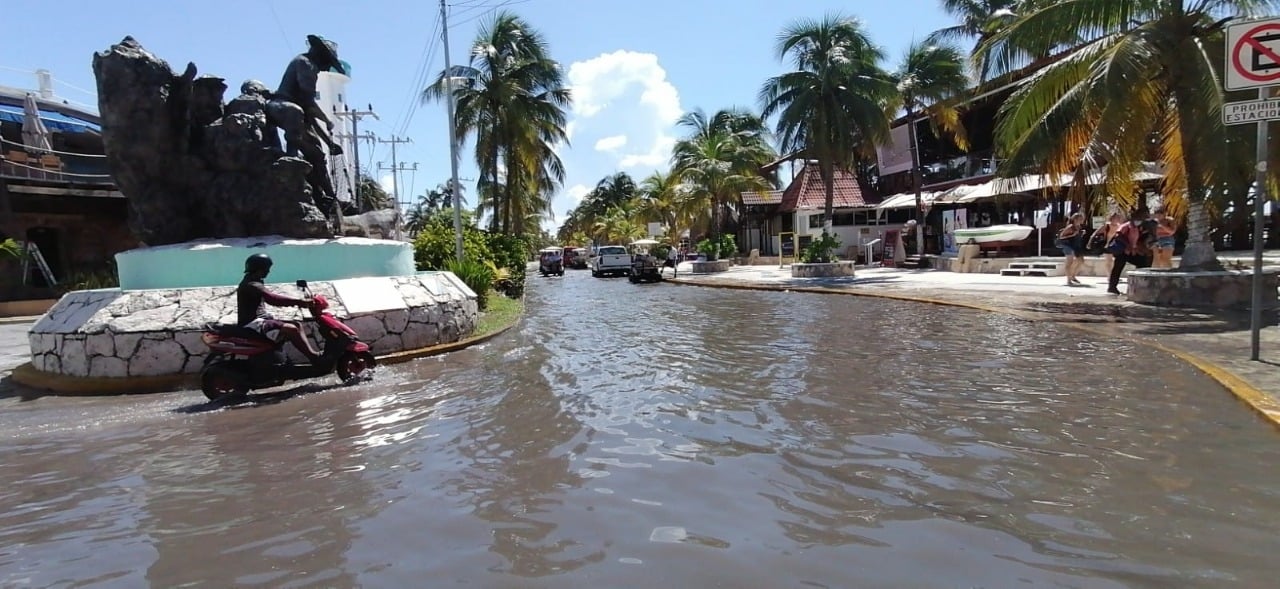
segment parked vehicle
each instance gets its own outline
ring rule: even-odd
[[[317,322],[324,344],[320,360],[314,364],[291,364],[283,352],[284,341],[276,341],[253,329],[232,325],[207,324],[201,339],[211,351],[201,370],[201,389],[205,396],[212,401],[246,396],[250,390],[279,386],[289,381],[315,378],[336,372],[339,378],[344,382],[375,367],[377,362],[368,345],[360,340],[356,332],[328,312],[329,303],[322,295],[311,295],[305,280],[298,280],[297,285],[312,303],[309,308],[312,318]]]
[[[614,276],[626,276],[630,274],[632,259],[625,246],[617,245],[599,247],[592,261],[591,270],[593,277]]]
[[[563,276],[564,272],[563,249],[559,247],[548,247],[539,251],[539,271],[542,276]]]
[[[576,269],[587,269],[590,255],[588,248],[570,246],[564,248],[563,259],[564,257],[564,265],[569,268]]]
[[[630,283],[651,282],[658,282],[662,280],[661,271],[663,260],[659,260],[651,254],[651,247],[660,243],[651,239],[636,240],[631,245],[632,263],[629,277]]]

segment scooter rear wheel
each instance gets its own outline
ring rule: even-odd
[[[336,367],[337,374],[342,381],[346,381],[354,377],[362,374],[367,370],[374,368],[378,364],[376,359],[370,352],[362,352],[360,353],[350,353],[343,356],[338,360]]]
[[[230,398],[242,397],[248,394],[249,388],[241,375],[227,367],[215,364],[205,368],[201,376],[201,389],[203,393],[209,400],[214,401]]]

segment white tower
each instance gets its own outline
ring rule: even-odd
[[[330,71],[318,73],[316,99],[318,104],[334,123],[332,135],[343,148],[344,154],[330,157],[329,168],[332,175],[334,188],[339,200],[346,202],[351,201],[356,183],[356,171],[352,155],[356,147],[352,131],[352,123],[350,118],[333,116],[333,113],[347,110],[346,88],[351,80],[350,76]],[[343,67],[349,74],[351,70],[350,65],[343,61]]]

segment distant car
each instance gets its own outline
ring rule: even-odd
[[[580,269],[587,269],[590,255],[589,250],[581,247],[564,247],[564,264],[567,268]]]
[[[625,246],[601,246],[597,251],[591,263],[591,272],[593,277],[614,276],[628,276],[631,271],[632,259]]]

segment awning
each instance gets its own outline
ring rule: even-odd
[[[914,192],[897,194],[887,197],[874,208],[879,209],[915,208],[916,204],[916,196]],[[921,191],[921,198],[922,202],[927,204],[932,203],[938,193],[927,191]]]
[[[95,123],[49,110],[40,110],[40,118],[50,131],[73,133],[101,133],[101,126]],[[9,121],[21,125],[23,121],[23,107],[20,105],[0,104],[0,121]]]

